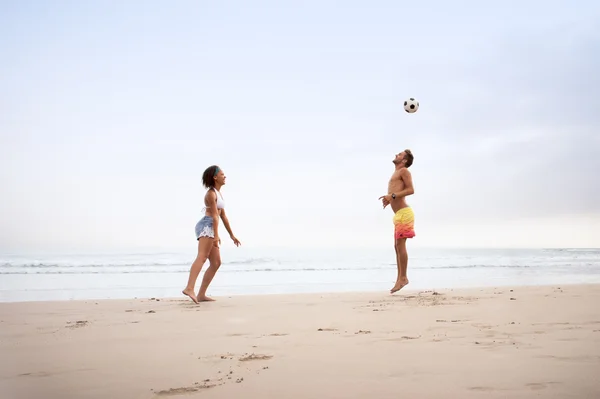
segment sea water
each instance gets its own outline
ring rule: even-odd
[[[193,251],[150,253],[38,254],[0,253],[0,302],[22,301],[164,297],[179,297],[187,282],[189,269],[195,255]],[[218,296],[293,293],[361,291],[387,291],[392,287],[396,277],[395,254],[393,250],[339,249],[334,250],[262,249],[222,248],[223,262],[208,292],[209,295]],[[435,289],[469,287],[541,285],[559,285],[583,283],[600,283],[600,249],[409,249],[408,275],[411,289]],[[202,277],[201,272],[196,286],[198,290]]]

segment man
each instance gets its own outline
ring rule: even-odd
[[[390,291],[392,294],[398,291],[409,283],[407,276],[408,255],[406,248],[406,239],[415,237],[414,224],[414,214],[411,208],[406,203],[405,197],[414,194],[414,190],[411,173],[408,168],[412,165],[414,157],[411,150],[407,149],[396,155],[393,161],[395,168],[388,185],[388,194],[380,197],[382,201],[384,210],[390,204],[394,214],[393,218],[394,228],[395,247],[398,271],[396,283]]]

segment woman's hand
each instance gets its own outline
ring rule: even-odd
[[[221,242],[220,238],[219,236],[215,236],[213,240],[213,243],[214,247],[219,248],[219,246]]]
[[[230,236],[236,246],[242,245],[241,244],[241,242],[234,236],[232,235]]]

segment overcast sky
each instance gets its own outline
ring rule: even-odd
[[[0,1],[0,250],[52,249],[166,249],[195,247],[194,226],[202,214],[204,189],[201,184],[202,171],[214,162],[225,170],[228,184],[222,189],[234,233],[248,247],[389,247],[393,240],[392,210],[382,210],[378,197],[386,193],[394,155],[408,147],[414,152],[413,176],[416,195],[407,198],[416,215],[416,236],[409,244],[416,247],[600,247],[600,3],[589,1],[324,1],[39,1]],[[414,96],[422,105],[416,114],[405,114],[401,102]]]

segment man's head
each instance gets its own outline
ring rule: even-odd
[[[407,149],[397,154],[396,155],[393,161],[394,164],[408,168],[413,164],[413,161],[414,157],[410,149]]]
[[[212,188],[216,186],[221,186],[225,184],[225,180],[226,178],[224,172],[216,165],[212,165],[205,170],[203,174],[202,179],[203,185],[207,188]]]

